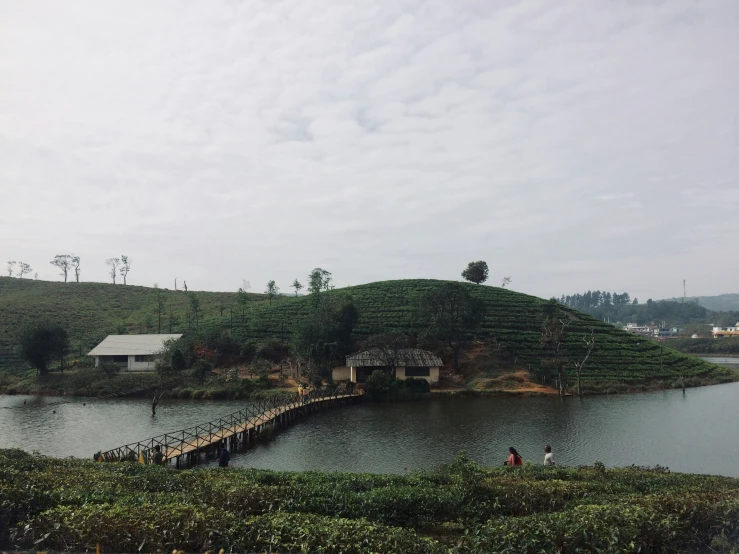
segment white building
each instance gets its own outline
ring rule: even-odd
[[[165,341],[182,337],[182,334],[145,334],[141,335],[110,335],[87,354],[95,357],[95,368],[102,364],[111,362],[119,364],[121,368],[130,371],[154,371],[154,355],[163,349]]]
[[[714,326],[712,332],[714,338],[725,337],[734,337],[739,336],[739,321],[735,326],[731,327],[723,327]]]

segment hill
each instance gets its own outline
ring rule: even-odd
[[[695,303],[713,312],[727,312],[731,311],[735,312],[739,312],[739,294],[734,293],[732,294],[724,294],[712,296],[705,296],[687,297],[686,302],[691,303]],[[671,301],[682,302],[682,298],[673,298],[667,300]]]
[[[83,354],[108,333],[157,331],[156,291],[150,288],[96,283],[66,283],[0,278],[0,368],[17,367],[19,362],[14,352],[18,329],[28,321],[42,318],[62,323],[69,331],[74,349]],[[656,381],[674,385],[681,374],[694,384],[730,380],[727,370],[682,354],[651,341],[625,332],[582,313],[562,306],[573,318],[567,345],[573,360],[584,356],[583,337],[593,329],[597,343],[583,371],[583,383],[586,389],[596,391],[603,387],[643,388]],[[547,371],[545,362],[547,355],[539,343],[545,301],[539,298],[496,287],[463,284],[484,305],[484,317],[471,348],[467,349],[463,369],[467,378],[498,377],[502,373],[526,370],[543,379]],[[264,295],[248,294],[243,314],[235,293],[198,292],[201,329],[236,329],[253,341],[273,344],[289,338],[292,325],[311,311],[311,297],[278,297],[269,302]],[[415,319],[415,307],[420,296],[445,282],[434,280],[399,280],[373,283],[324,292],[326,296],[344,295],[352,298],[360,316],[353,335],[356,341],[373,334],[392,330],[410,332],[422,330],[424,323]],[[166,307],[162,315],[162,332],[186,332],[195,328],[194,318],[188,315],[188,297],[182,292],[162,290]],[[448,353],[438,344],[438,353],[448,362]]]
[[[547,467],[534,464],[513,468],[483,468],[460,455],[453,463],[434,472],[400,476],[312,472],[296,473],[246,469],[175,471],[165,467],[132,463],[100,463],[33,456],[17,450],[0,450],[0,549],[21,550],[134,552],[138,551],[167,552],[312,552],[358,554],[366,552],[457,554],[528,552],[735,552],[739,544],[739,479],[672,473],[664,468],[607,469],[601,464],[579,468]]]

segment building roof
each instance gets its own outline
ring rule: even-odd
[[[434,354],[428,351],[417,349],[399,349],[396,360],[397,366],[414,367],[439,367],[443,365],[442,360]],[[383,355],[380,349],[372,349],[354,354],[346,357],[346,365],[352,367],[383,367],[387,365],[386,361],[389,356]]]
[[[170,339],[179,339],[183,334],[144,334],[140,335],[110,335],[87,354],[91,356],[136,355],[149,355],[157,353],[163,348],[164,342]]]

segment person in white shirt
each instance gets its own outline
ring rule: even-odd
[[[552,466],[556,465],[553,459],[552,448],[548,444],[545,448],[545,452],[544,465],[548,466]]]

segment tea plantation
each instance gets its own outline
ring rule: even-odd
[[[0,450],[0,549],[75,551],[132,552],[213,551],[359,553],[401,552],[405,553],[664,552],[735,552],[739,544],[739,479],[671,473],[663,468],[607,469],[598,463],[592,467],[572,468],[535,466],[482,468],[460,454],[453,464],[433,472],[401,476],[310,472],[294,473],[244,469],[180,470],[134,463],[100,463],[33,456],[18,450]]]
[[[0,370],[22,366],[14,348],[18,330],[29,320],[45,319],[61,323],[69,330],[73,350],[83,355],[109,333],[157,332],[159,326],[155,303],[155,290],[151,288],[97,283],[64,283],[0,278]],[[688,385],[723,382],[735,378],[728,370],[679,353],[650,340],[627,333],[579,312],[563,307],[574,319],[570,327],[567,349],[572,361],[580,360],[584,354],[583,336],[592,328],[596,338],[595,347],[583,371],[583,389],[594,392],[626,388],[645,388],[656,382],[675,387],[681,374]],[[502,288],[464,284],[484,305],[484,319],[474,338],[501,359],[514,360],[518,367],[536,372],[544,367],[546,352],[539,346],[544,300]],[[238,304],[235,293],[197,292],[200,303],[199,328],[234,329],[251,340],[264,342],[289,341],[292,324],[311,311],[311,297],[276,297],[270,304],[264,295],[248,294],[245,307]],[[359,340],[371,334],[387,331],[423,332],[424,324],[416,315],[417,300],[427,291],[444,283],[436,280],[398,280],[372,283],[321,293],[329,296],[344,295],[351,297],[360,315],[354,338]],[[186,293],[164,290],[165,308],[161,317],[161,332],[184,332],[195,328]],[[448,353],[438,344],[437,350],[448,363]],[[568,372],[574,373],[571,361]]]

